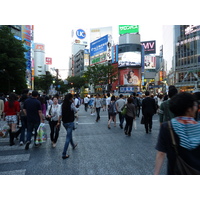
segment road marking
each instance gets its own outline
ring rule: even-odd
[[[91,124],[96,124],[94,123],[78,123],[78,125]]]
[[[25,175],[26,171],[26,169],[21,169],[23,170],[16,170],[8,171],[4,171],[0,172],[0,175]]]
[[[10,163],[15,162],[28,161],[30,158],[30,154],[17,154],[19,155],[14,155],[0,156],[0,164]]]

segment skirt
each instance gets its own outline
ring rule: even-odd
[[[14,124],[12,123],[17,124],[17,115],[9,115],[5,117],[7,123],[10,124]]]

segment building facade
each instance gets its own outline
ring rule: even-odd
[[[192,91],[198,89],[200,86],[200,25],[176,25],[174,29],[175,43],[175,84],[177,88],[181,91]]]

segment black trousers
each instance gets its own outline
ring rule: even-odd
[[[146,132],[146,133],[150,132],[148,131],[152,129],[152,125],[153,121],[152,123],[153,114],[145,114],[144,117],[144,124]]]
[[[88,103],[83,104],[85,105],[85,110],[87,113],[88,107]]]
[[[127,134],[130,135],[131,135],[132,128],[133,124],[133,117],[131,117],[126,115],[125,117],[126,121],[125,129],[124,129]]]
[[[58,122],[59,121],[50,121],[49,123],[51,132],[50,135],[51,141],[55,143],[56,143],[59,136],[60,126],[56,126]]]

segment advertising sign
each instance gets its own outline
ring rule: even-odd
[[[129,52],[119,53],[118,56],[118,67],[134,66],[141,66],[141,52],[136,52],[136,51],[134,52]]]
[[[156,57],[154,56],[146,56],[144,57],[145,61],[145,67],[143,68],[148,69],[155,69],[156,67]]]
[[[46,57],[46,65],[52,65],[52,58],[48,57]]]
[[[103,37],[101,37],[101,38],[94,41],[95,42],[90,43],[90,55],[91,57],[107,51],[108,45],[108,35],[107,35]]]
[[[96,28],[91,28],[90,31],[90,42],[92,42],[106,35],[112,35],[112,26],[108,27],[104,27]]]
[[[121,34],[132,33],[139,33],[139,25],[119,25],[119,32],[120,36]]]
[[[82,29],[78,29],[76,32],[76,34],[77,38],[82,39],[84,39],[86,36],[86,32]]]
[[[140,43],[144,46],[145,55],[148,54],[155,54],[156,52],[156,41],[155,40],[153,41],[145,41]]]
[[[120,85],[130,85],[139,86],[140,84],[141,74],[140,76],[139,69],[121,69],[119,72],[119,77]]]

